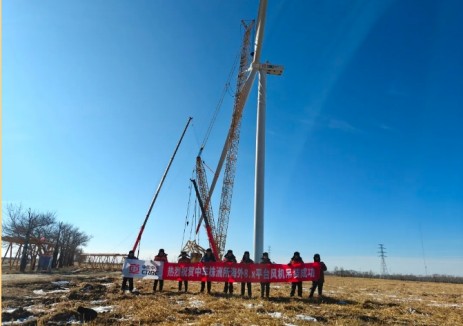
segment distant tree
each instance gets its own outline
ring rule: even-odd
[[[23,243],[20,265],[20,271],[24,272],[28,262],[28,251],[31,257],[31,268],[34,268],[34,259],[37,252],[32,253],[30,249],[29,250],[31,238],[45,239],[54,245],[52,268],[74,265],[75,256],[82,252],[81,247],[86,245],[92,237],[81,231],[76,227],[70,224],[56,221],[55,213],[48,212],[46,213],[38,213],[30,209],[26,211],[21,205],[15,205],[11,204],[6,206],[6,212],[7,218],[2,221],[2,235],[21,239]]]
[[[56,268],[58,265],[58,259],[59,251],[61,244],[61,237],[62,229],[64,228],[64,224],[63,222],[59,222],[55,227],[53,231],[52,232],[52,236],[54,244],[54,249],[52,261],[52,268]]]
[[[75,258],[81,251],[80,247],[86,245],[91,238],[91,237],[70,224],[60,223],[59,222],[55,237],[56,238],[55,247],[53,267],[57,267],[72,266]]]
[[[25,271],[27,264],[27,256],[31,237],[39,235],[40,237],[40,232],[48,229],[56,222],[55,213],[50,212],[44,213],[39,213],[28,209],[26,212],[21,205],[8,204],[6,208],[7,216],[6,220],[2,224],[2,235],[21,238],[24,242],[23,248],[21,256],[20,269],[21,273]]]

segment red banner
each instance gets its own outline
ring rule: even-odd
[[[320,268],[318,263],[308,263],[296,265],[276,264],[245,264],[218,262],[212,263],[164,263],[162,276],[164,280],[174,280],[227,282],[294,282],[318,280],[320,273]]]

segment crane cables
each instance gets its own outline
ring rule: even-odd
[[[202,150],[205,146],[207,142],[221,107],[222,107],[223,102],[226,94],[229,93],[228,91],[230,87],[230,82],[234,74],[240,57],[240,53],[238,53],[235,58],[234,62],[228,76],[227,80],[225,84],[220,98],[217,104],[210,123],[207,130],[202,145],[201,143],[201,148]]]
[[[191,201],[192,187],[190,182],[189,185],[189,196],[187,208],[185,220],[185,223],[183,233],[181,248],[182,249],[184,245],[184,242],[186,229],[189,224],[189,220],[190,208]],[[191,237],[191,230],[190,232],[190,239]]]

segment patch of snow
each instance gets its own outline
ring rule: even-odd
[[[89,303],[91,304],[100,304],[108,301],[106,300],[94,300]]]
[[[176,304],[181,305],[185,304],[184,303],[184,301],[180,300],[181,301],[176,301]]]
[[[204,302],[199,300],[190,299],[190,303],[189,303],[191,307],[198,308],[202,307],[204,306]]]
[[[111,283],[103,283],[100,285],[102,285],[109,288],[110,287],[111,287],[115,284]]]
[[[57,281],[53,282],[50,282],[55,285],[62,286],[68,285],[71,283],[68,281]]]
[[[54,290],[46,292],[42,289],[38,289],[40,290],[34,290],[33,292],[34,294],[42,296],[43,295],[57,293],[66,293],[71,291],[68,289]]]
[[[8,313],[12,313],[17,309],[19,308],[10,308],[6,307],[8,308],[2,309],[2,314],[3,312]]]
[[[99,277],[101,278],[96,278],[96,280],[102,281],[106,280],[109,281],[111,280],[107,277]]]
[[[24,307],[25,310],[32,312],[42,312],[49,311],[52,309],[44,309],[43,305],[32,305],[30,306]]]
[[[39,289],[41,290],[34,290],[33,293],[37,295],[43,295],[47,294],[42,290],[44,289]]]
[[[47,292],[46,293],[46,294],[57,293],[65,293],[70,292],[70,289],[65,288],[65,289],[58,290],[54,290]]]
[[[99,313],[111,312],[114,308],[114,306],[100,306],[98,307],[93,307],[92,309]]]
[[[69,319],[67,322],[66,320],[66,325],[71,324],[81,324],[80,321],[75,319],[76,318],[73,318]]]
[[[272,313],[268,313],[268,315],[274,318],[282,318],[282,313],[280,312],[274,312]]]
[[[408,298],[397,298],[396,300],[400,302],[407,302],[416,301],[421,302],[424,300],[421,298],[419,298],[411,296]]]
[[[296,319],[310,321],[317,322],[317,319],[311,316],[305,315],[296,315]]]
[[[428,304],[428,306],[440,307],[451,308],[462,308],[463,306],[463,305],[459,304],[442,303],[430,303],[432,304]]]
[[[247,304],[245,304],[245,307],[249,309],[263,307],[263,304],[261,303],[257,304],[251,303]]]
[[[13,321],[2,322],[2,325],[22,325],[27,322],[36,320],[36,317],[34,316],[28,316],[30,317],[20,319]]]
[[[77,269],[71,272],[73,273],[73,274],[81,272],[83,269]]]

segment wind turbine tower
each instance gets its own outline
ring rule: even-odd
[[[264,237],[263,233],[264,227],[264,187],[265,165],[265,128],[266,106],[266,75],[282,75],[284,67],[267,63],[260,63],[266,15],[267,4],[267,0],[261,0],[258,13],[254,51],[254,55],[251,67],[251,76],[255,75],[255,71],[259,73],[258,95],[257,116],[256,141],[255,183],[254,208],[254,260],[257,261],[262,256],[264,244]]]

